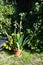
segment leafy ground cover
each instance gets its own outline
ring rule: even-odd
[[[38,54],[40,53],[31,53],[28,51],[23,50],[22,55],[22,57],[17,57],[13,54],[11,52],[9,53],[10,52],[1,51],[0,54],[0,65],[43,65],[43,53]]]

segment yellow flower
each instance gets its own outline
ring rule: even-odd
[[[9,50],[11,50],[11,47],[9,47]]]
[[[20,33],[17,33],[17,37],[20,37]]]
[[[10,47],[6,46],[6,50],[7,49]]]
[[[20,34],[23,34],[23,32],[20,32]]]
[[[14,36],[14,33],[10,34],[13,36]]]
[[[2,45],[5,47],[8,45],[5,43]]]
[[[10,44],[13,44],[13,40],[10,40]]]

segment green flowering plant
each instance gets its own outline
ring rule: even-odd
[[[15,21],[14,26],[15,26],[14,33],[15,36],[12,38],[14,38],[14,42],[16,45],[16,47],[18,50],[23,49],[24,45],[29,42],[29,40],[27,36],[25,39],[24,34],[22,31],[23,27],[22,24],[22,20],[25,15],[25,13],[20,13],[19,15],[21,16],[20,20],[21,18],[20,23],[19,25],[17,22],[18,21]],[[17,31],[18,29],[18,33]]]
[[[22,14],[23,13],[20,14],[19,15],[21,15],[21,21],[20,20],[20,24],[18,24],[16,20],[14,23],[14,27],[15,26],[14,32],[9,35],[8,36],[7,32],[4,31],[7,36],[7,37],[9,40],[8,44],[5,43],[3,46],[7,49],[11,50],[16,48],[18,50],[22,49],[20,50],[22,50],[25,44],[29,42],[29,40],[27,36],[25,39],[24,34],[22,31],[23,28],[22,23],[22,18],[24,15],[24,12],[22,16],[21,14]],[[18,32],[17,30],[18,28]]]
[[[24,45],[29,42],[28,37],[24,38],[24,36],[23,32],[14,33],[16,32],[12,33],[11,35],[7,35],[7,37],[9,40],[7,44],[5,42],[3,45],[5,49],[7,49],[11,50],[16,48],[18,50],[22,49],[20,50],[22,50]],[[7,33],[6,32],[6,34],[7,34]]]

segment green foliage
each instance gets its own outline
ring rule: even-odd
[[[1,25],[0,29],[7,29],[5,30],[9,33],[11,26],[11,15],[13,15],[13,12],[14,14],[16,9],[11,5],[6,5],[8,4],[4,5],[0,5],[0,25]]]
[[[43,40],[42,39],[43,37],[42,36],[43,34],[42,33],[43,33],[42,29],[43,30],[42,26],[43,27],[43,23],[42,23],[43,21],[41,13],[42,14],[42,3],[39,4],[37,1],[35,4],[33,4],[33,10],[32,13],[30,12],[31,17],[32,16],[33,23],[31,23],[33,28],[29,28],[29,29],[27,29],[27,31],[29,35],[29,38],[30,38],[30,43],[27,45],[32,48],[31,49],[38,52],[41,52],[43,50],[43,46],[42,45],[43,45]],[[42,34],[42,35],[41,35]]]
[[[33,3],[33,5],[32,5],[33,7],[32,7],[32,10],[29,13],[28,12],[25,13],[25,12],[21,12],[19,11],[19,7],[16,5],[15,4],[12,4],[12,2],[11,2],[13,0],[9,1],[7,0],[6,1],[5,0],[3,1],[3,0],[0,0],[0,30],[4,30],[5,29],[7,31],[8,34],[11,34],[13,30],[13,32],[16,32],[14,33],[16,35],[17,33],[23,32],[25,36],[25,40],[23,39],[24,42],[22,43],[22,38],[23,38],[23,36],[21,36],[20,38],[16,38],[16,41],[15,42],[17,41],[19,43],[23,44],[23,45],[26,45],[27,42],[28,48],[31,48],[32,50],[37,51],[39,52],[40,50],[42,51],[43,50],[43,46],[42,45],[43,45],[43,12],[42,12],[43,6],[42,5],[43,5],[43,2],[41,1],[40,2]],[[15,21],[17,21],[15,25]],[[28,37],[26,37],[26,35],[28,35]],[[22,26],[21,24],[23,24]],[[17,26],[16,25],[17,24]],[[14,1],[15,2],[15,1]],[[15,33],[16,33],[16,34]],[[20,45],[20,44],[19,45]]]

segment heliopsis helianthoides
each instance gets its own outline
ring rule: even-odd
[[[8,45],[4,48],[8,49],[9,48]]]
[[[13,45],[13,39],[12,39],[9,41],[11,45],[12,43]]]
[[[14,33],[10,34],[13,36],[14,36]]]
[[[7,48],[10,50],[11,50],[11,47]]]
[[[23,33],[24,32],[20,32],[21,36]]]
[[[15,34],[18,36],[16,37],[20,37],[20,33]]]
[[[5,47],[8,45],[5,43],[2,45]]]

